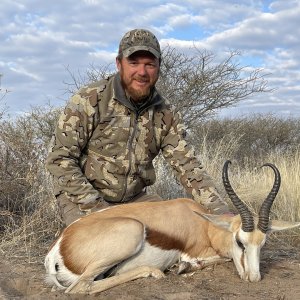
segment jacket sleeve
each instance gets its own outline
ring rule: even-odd
[[[212,178],[207,174],[199,160],[195,157],[195,152],[192,146],[187,144],[185,137],[185,129],[183,125],[180,121],[180,115],[177,113],[174,114],[170,112],[170,114],[164,116],[165,120],[165,124],[169,124],[169,128],[166,128],[166,134],[161,142],[162,153],[164,157],[172,167],[174,169],[176,176],[185,189],[188,195],[192,196],[194,200],[203,205],[213,213],[220,214],[229,211],[228,205],[219,194]]]
[[[83,173],[81,168],[84,163],[82,160],[82,151],[85,147],[93,131],[95,116],[97,112],[97,89],[88,90],[84,89],[77,94],[72,96],[63,112],[60,116],[57,124],[55,133],[52,139],[46,163],[46,167],[53,176],[54,182],[54,191],[55,195],[63,194],[72,202],[85,205],[85,204],[92,203],[99,197],[99,193],[94,188]]]

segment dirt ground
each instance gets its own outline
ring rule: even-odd
[[[300,250],[292,249],[284,249],[272,246],[272,249],[265,249],[262,253],[261,265],[262,281],[255,283],[243,282],[237,275],[233,262],[228,262],[224,264],[200,270],[189,276],[183,275],[177,276],[174,271],[167,272],[167,276],[162,279],[146,278],[133,281],[114,288],[96,295],[87,296],[85,295],[68,295],[58,291],[52,292],[50,288],[45,285],[43,279],[45,271],[43,264],[28,264],[19,259],[11,259],[0,257],[0,299],[73,299],[83,299],[128,300],[147,299],[168,300],[183,299],[187,300],[191,299],[207,299],[211,300],[218,299],[257,299],[300,300]]]

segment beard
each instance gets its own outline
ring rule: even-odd
[[[130,85],[128,85],[125,89],[126,91],[132,99],[136,102],[140,102],[144,100],[149,97],[151,91],[151,87],[149,86],[140,89],[136,89],[134,88]]]
[[[136,76],[131,79],[125,78],[123,72],[120,72],[121,82],[122,85],[127,94],[136,102],[141,102],[149,97],[151,93],[153,86],[154,88],[155,83],[151,84],[148,77],[140,76]],[[137,80],[143,82],[149,82],[149,84],[148,85],[144,87],[140,87],[139,89],[134,88],[132,85],[133,80]]]

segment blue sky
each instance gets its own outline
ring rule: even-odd
[[[300,117],[300,28],[298,24],[300,19],[300,1],[296,0],[260,1],[252,0],[204,0],[168,1],[150,0],[144,1],[130,0],[115,1],[99,0],[79,0],[75,1],[65,0],[42,1],[34,0],[1,0],[0,17],[0,68],[2,95],[5,88],[10,91],[4,99],[11,115],[22,113],[30,110],[31,106],[43,105],[49,102],[55,106],[63,106],[70,95],[65,93],[66,87],[65,83],[71,80],[66,68],[74,72],[87,70],[91,64],[98,66],[114,63],[119,41],[125,32],[134,28],[146,28],[156,34],[162,46],[167,45],[177,47],[184,51],[195,45],[201,49],[211,51],[221,59],[229,48],[242,51],[241,64],[257,68],[263,68],[265,73],[269,73],[268,79],[269,87],[275,90],[271,93],[250,97],[235,107],[221,111],[219,115],[238,116],[256,112],[266,113],[270,112],[285,116],[293,116]]]

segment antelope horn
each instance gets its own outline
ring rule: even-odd
[[[281,182],[281,178],[280,173],[276,166],[270,163],[267,163],[262,166],[267,166],[273,169],[275,176],[274,183],[272,188],[266,199],[264,201],[259,211],[259,214],[258,229],[264,233],[266,233],[268,229],[269,219],[270,210],[273,203],[279,190]]]
[[[245,232],[252,232],[254,229],[254,222],[253,217],[250,211],[243,201],[242,202],[233,189],[230,183],[228,176],[228,165],[232,163],[228,159],[223,166],[223,171],[222,175],[223,183],[225,189],[234,206],[235,206],[239,213],[241,217],[242,225],[242,230]]]

